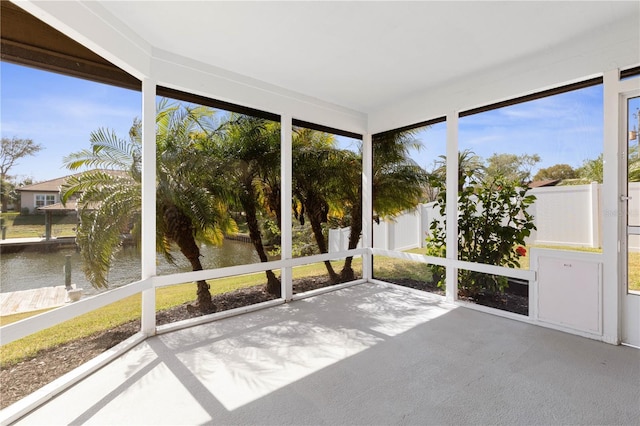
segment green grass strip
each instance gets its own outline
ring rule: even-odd
[[[124,299],[23,338],[0,347],[1,366],[6,367],[33,357],[40,351],[51,348],[116,327],[127,322],[139,319],[141,315],[141,298],[139,294]],[[156,310],[163,310],[194,301],[196,297],[196,287],[193,282],[158,288],[156,292]],[[211,284],[211,292],[213,296],[239,289],[265,284],[265,273],[250,274],[212,280],[207,281]],[[327,274],[323,262],[294,268],[296,277],[313,276],[322,276]],[[43,310],[0,317],[0,324],[5,325],[39,314],[47,310]],[[332,262],[335,268],[339,271],[342,266],[342,262]],[[354,268],[362,262],[357,258],[354,262]],[[275,271],[277,276],[280,271]]]

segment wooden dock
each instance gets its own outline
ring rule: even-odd
[[[0,316],[3,316],[57,307],[68,303],[68,299],[65,286],[57,286],[53,287],[48,287],[5,293],[0,293]]]
[[[0,253],[13,253],[23,251],[51,251],[66,248],[76,248],[75,237],[56,237],[48,239],[36,237],[37,238],[13,238],[2,240],[0,240]]]

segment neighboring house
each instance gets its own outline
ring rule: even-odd
[[[28,208],[30,213],[36,213],[38,208],[48,206],[60,202],[60,189],[61,187],[69,176],[67,176],[58,178],[21,187],[16,189],[21,195],[21,209]]]
[[[61,188],[67,179],[72,176],[77,176],[85,172],[62,177],[24,186],[16,189],[21,195],[21,209],[28,208],[30,214],[36,213],[49,205],[49,211],[52,207],[56,210],[75,210],[76,205],[75,200],[69,200],[65,209],[61,204],[61,199],[60,195]],[[102,170],[107,173],[122,176],[127,172],[111,170]]]

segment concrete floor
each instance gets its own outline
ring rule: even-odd
[[[154,424],[333,424],[640,424],[640,350],[619,347],[463,308],[456,308],[403,289],[364,284],[312,298],[151,338],[21,420],[18,424]]]

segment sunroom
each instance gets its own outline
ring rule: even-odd
[[[2,410],[2,423],[197,424],[585,423],[636,424],[640,420],[640,189],[637,169],[640,123],[640,5],[637,1],[569,2],[272,2],[2,1],[2,61],[124,88],[140,99],[139,119],[131,129],[135,166],[125,187],[140,189],[129,218],[117,226],[141,237],[135,277],[92,293],[75,302],[1,326],[2,347],[31,345],[45,330],[62,336],[64,327],[88,316],[102,322],[127,303],[135,318],[136,333]],[[207,207],[216,224],[201,236],[192,224],[171,228],[185,205]],[[222,248],[188,250],[184,235],[232,242],[248,260],[224,244],[232,263],[206,263]],[[167,302],[180,288],[189,288],[191,300],[189,320],[167,321]],[[224,307],[215,290],[236,282],[247,303]],[[86,200],[92,208],[78,228],[78,245],[94,243],[81,227],[104,206],[119,210],[105,200]],[[204,312],[202,293],[213,293],[214,313]],[[3,361],[3,386],[19,379]],[[202,203],[180,201],[185,193],[208,196]],[[266,300],[246,296],[258,284]],[[159,250],[183,268],[166,267]],[[182,127],[172,127],[179,117],[193,120]]]

